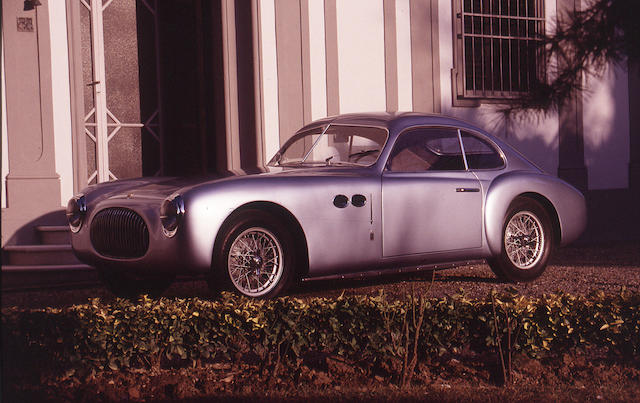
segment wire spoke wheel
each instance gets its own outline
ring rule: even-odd
[[[528,211],[521,211],[514,215],[506,225],[504,237],[504,246],[507,256],[513,265],[519,269],[528,269],[533,267],[539,262],[543,255],[546,241],[542,224],[536,215]]]
[[[227,264],[230,279],[236,288],[246,296],[257,297],[269,293],[278,283],[284,271],[283,250],[278,238],[270,231],[261,227],[251,227],[240,233],[233,241],[229,249]]]

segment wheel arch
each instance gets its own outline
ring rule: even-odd
[[[546,211],[552,223],[554,246],[560,245],[562,237],[562,227],[558,212],[556,207],[552,201],[537,190],[538,186],[529,186],[535,189],[522,189],[522,186],[517,186],[513,178],[505,177],[492,184],[488,192],[485,208],[485,224],[486,236],[489,249],[492,255],[496,256],[501,252],[502,244],[502,232],[506,215],[513,201],[519,198],[525,198],[533,200],[539,203]],[[538,179],[534,177],[530,179]]]
[[[217,269],[215,265],[221,252],[222,245],[226,233],[233,224],[235,220],[245,212],[249,210],[260,210],[279,218],[286,223],[286,227],[293,231],[293,238],[295,243],[296,263],[296,277],[307,275],[309,262],[307,241],[302,227],[299,222],[291,212],[283,206],[276,203],[264,201],[254,201],[242,205],[238,207],[225,219],[218,232],[215,238],[211,265],[213,270]]]
[[[538,193],[532,192],[526,192],[515,197],[517,198],[519,197],[532,199],[536,201],[541,204],[551,219],[553,234],[554,247],[558,246],[562,237],[562,232],[559,217],[556,209],[549,199],[542,195]]]

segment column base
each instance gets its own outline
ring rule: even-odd
[[[631,162],[629,165],[629,188],[637,194],[640,194],[640,162]]]
[[[2,208],[2,246],[9,244],[22,244],[31,243],[36,240],[35,226],[42,225],[64,224],[64,212],[61,200],[60,181],[59,176],[51,177],[19,177],[9,175],[6,180],[7,200],[7,208]]]
[[[588,175],[586,167],[581,167],[570,168],[558,167],[558,177],[566,181],[580,190],[584,192],[588,190]]]

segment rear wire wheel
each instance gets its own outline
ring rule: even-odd
[[[218,255],[214,278],[224,277],[227,283],[231,284],[236,291],[246,296],[254,298],[266,298],[273,297],[285,291],[290,285],[293,279],[295,263],[294,243],[290,231],[275,217],[261,210],[247,210],[235,219],[224,236],[221,251]]]
[[[489,265],[497,276],[502,279],[513,282],[524,282],[531,281],[537,278],[544,272],[553,249],[554,237],[550,216],[541,204],[532,199],[520,197],[514,200],[508,210],[503,226],[502,234],[501,251],[499,255],[488,260]]]

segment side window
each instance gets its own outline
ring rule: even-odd
[[[387,164],[387,169],[394,172],[412,172],[435,171],[465,170],[465,168],[457,132],[457,130],[448,128],[421,128],[402,133],[395,144]]]
[[[467,132],[461,131],[462,140],[469,169],[493,169],[502,167],[504,162],[499,152],[491,144],[486,141]]]

